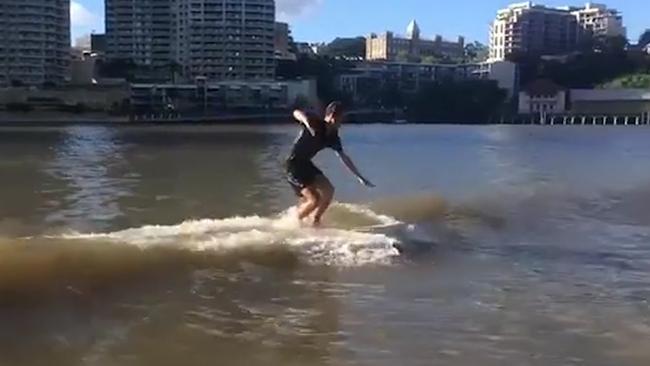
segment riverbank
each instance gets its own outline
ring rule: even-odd
[[[118,125],[141,124],[282,124],[291,122],[291,111],[274,111],[270,113],[257,112],[251,113],[228,113],[208,116],[198,115],[185,115],[177,113],[156,113],[127,116],[115,116],[102,113],[92,113],[72,114],[56,112],[38,112],[16,113],[0,112],[0,125],[54,125],[52,126],[81,124],[96,125]],[[356,110],[348,113],[348,123],[395,123],[395,114],[391,111]]]

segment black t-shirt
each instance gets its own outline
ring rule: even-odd
[[[302,126],[302,130],[295,142],[290,156],[288,160],[291,161],[310,161],[317,153],[326,148],[330,148],[338,152],[343,150],[340,138],[337,129],[327,129],[327,125],[325,121],[318,119],[310,119],[315,126],[312,126],[315,132],[315,136],[312,135],[305,125]]]

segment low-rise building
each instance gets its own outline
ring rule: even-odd
[[[184,111],[200,110],[207,113],[232,109],[285,109],[303,103],[315,104],[317,100],[315,80],[282,81],[261,81],[257,82],[233,81],[207,82],[203,79],[197,79],[195,84],[131,84],[131,104],[136,111],[152,110],[157,111],[167,110]]]
[[[462,36],[458,38],[457,42],[446,41],[439,34],[433,39],[426,39],[421,37],[421,32],[417,23],[414,19],[408,26],[406,36],[400,36],[392,32],[385,32],[381,34],[372,34],[366,38],[366,60],[371,61],[375,60],[384,61],[416,61],[426,57],[445,57],[456,59],[464,57],[465,53],[465,40]]]
[[[70,107],[81,106],[85,109],[96,111],[109,111],[118,109],[128,101],[129,97],[129,90],[126,85],[104,86],[89,86],[70,86],[48,89],[37,89],[24,87],[0,89],[0,108],[6,108],[10,105],[20,105],[27,106],[30,110],[55,111],[64,111],[69,109]]]
[[[533,82],[526,86],[519,94],[519,103],[518,112],[521,114],[559,114],[566,112],[566,101],[567,97],[566,92],[563,88],[550,80],[541,79]]]
[[[506,61],[490,62],[452,65],[444,64],[403,63],[397,62],[366,62],[358,64],[350,73],[344,74],[339,77],[339,88],[352,96],[355,101],[361,101],[365,95],[369,95],[383,86],[392,85],[402,92],[410,93],[415,92],[422,86],[427,83],[449,80],[491,80],[496,82],[499,87],[507,91],[510,97],[515,93],[518,79],[518,68],[516,64]]]

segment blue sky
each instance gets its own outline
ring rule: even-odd
[[[278,18],[290,22],[295,39],[301,41],[328,41],[338,36],[353,36],[388,30],[403,33],[410,19],[417,19],[424,36],[431,37],[438,33],[448,38],[455,38],[460,34],[471,40],[487,41],[489,24],[498,9],[519,0],[379,0],[277,0]],[[72,0],[73,24],[73,40],[80,35],[94,31],[103,32],[103,0]],[[606,5],[622,11],[630,40],[636,41],[642,31],[650,27],[650,2],[646,0],[607,0]],[[582,5],[584,1],[573,1],[541,0],[536,2],[552,6],[571,5]]]

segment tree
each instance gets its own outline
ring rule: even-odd
[[[489,47],[477,41],[467,44],[465,47],[465,55],[468,61],[484,61],[488,58],[489,54]]]
[[[597,37],[594,39],[595,43],[594,51],[610,54],[620,54],[625,53],[627,47],[629,43],[626,37],[622,36],[618,36],[610,37],[607,36],[603,37]]]
[[[641,48],[642,48],[650,44],[650,29],[647,29],[640,37],[638,42],[638,46]]]
[[[276,74],[279,78],[290,79],[313,78],[317,80],[317,91],[318,97],[322,100],[332,100],[336,99],[351,103],[352,98],[350,96],[340,92],[337,87],[337,77],[341,74],[349,71],[353,65],[349,61],[335,59],[330,57],[314,57],[300,56],[296,61],[288,60],[283,60],[279,61],[276,69]]]
[[[408,52],[404,50],[400,50],[397,54],[396,56],[396,60],[400,62],[410,62],[411,60],[411,59]]]
[[[98,63],[98,74],[103,77],[110,78],[123,78],[129,81],[133,80],[138,70],[138,67],[132,59],[121,58]]]
[[[470,80],[458,82],[437,82],[425,84],[407,103],[409,118],[413,120],[432,122],[454,122],[467,123],[486,122],[498,112],[506,98],[506,92],[500,88],[493,81],[485,81]]]
[[[324,47],[323,55],[336,58],[365,58],[366,52],[366,41],[364,37],[358,37],[354,38],[337,38],[333,41]]]

